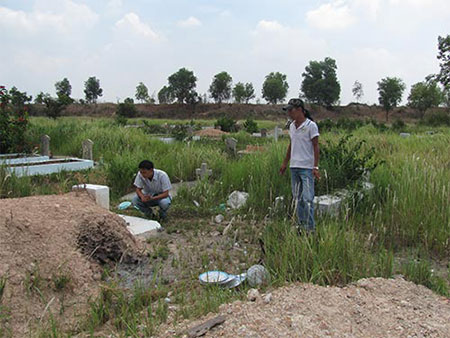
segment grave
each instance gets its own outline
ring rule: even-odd
[[[409,133],[400,133],[400,135],[399,133],[400,137],[405,138],[409,137],[412,135]]]
[[[0,154],[0,165],[6,165],[5,168],[9,173],[14,173],[17,177],[25,176],[42,175],[56,173],[63,171],[76,171],[88,169],[94,167],[94,162],[89,159],[82,159],[71,157],[65,157],[51,158],[50,143],[50,137],[44,134],[41,138],[41,156],[17,154]]]
[[[252,133],[252,136],[255,137],[262,137],[262,134],[260,133]]]
[[[266,138],[267,136],[267,130],[266,128],[262,128],[260,131],[261,136],[262,138]]]
[[[98,205],[108,210],[109,210],[110,203],[109,194],[109,188],[108,186],[89,184],[79,184],[81,185],[76,185],[72,186],[72,191],[81,191],[86,190],[88,193],[95,201]]]
[[[238,141],[234,138],[227,138],[225,141],[226,146],[228,151],[229,151],[234,154],[236,154],[236,150],[237,144]]]
[[[275,141],[278,141],[278,139],[282,134],[282,129],[277,126],[274,129],[274,137]]]
[[[202,163],[201,166],[201,168],[197,168],[196,171],[197,180],[200,179],[204,179],[205,177],[207,178],[212,175],[212,169],[208,169],[206,163]]]
[[[125,220],[125,221],[128,225],[127,226],[128,231],[134,236],[143,235],[145,236],[148,232],[160,229],[161,225],[157,221],[144,219],[139,217],[130,216],[118,214],[118,216]]]

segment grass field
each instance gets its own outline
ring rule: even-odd
[[[280,176],[278,171],[288,144],[287,137],[275,142],[271,139],[254,138],[242,131],[233,135],[238,141],[238,149],[244,149],[247,144],[259,144],[266,149],[261,153],[239,157],[227,154],[223,139],[182,142],[167,145],[138,128],[126,128],[116,125],[112,119],[66,118],[55,120],[32,118],[29,138],[36,141],[42,133],[51,136],[51,149],[54,155],[81,156],[81,142],[87,138],[94,141],[94,159],[99,163],[98,169],[76,173],[60,173],[45,177],[17,178],[0,171],[0,196],[4,198],[67,192],[76,182],[108,184],[112,190],[112,205],[117,205],[119,197],[132,190],[131,183],[141,159],[151,159],[157,168],[165,170],[173,181],[194,180],[196,168],[204,161],[213,169],[213,177],[196,185],[193,189],[182,189],[171,208],[172,220],[167,227],[168,232],[180,230],[192,241],[207,228],[193,229],[191,220],[206,220],[217,212],[217,208],[233,190],[247,191],[250,195],[247,206],[233,215],[242,219],[240,234],[258,252],[258,237],[264,241],[266,254],[263,262],[272,275],[271,287],[294,281],[314,282],[323,285],[342,285],[369,276],[389,277],[401,273],[408,279],[426,286],[440,294],[449,296],[450,270],[448,259],[450,255],[450,128],[434,128],[433,136],[426,133],[430,128],[411,125],[406,128],[413,135],[405,139],[390,129],[382,131],[369,124],[353,130],[351,138],[345,131],[333,129],[321,135],[321,180],[317,186],[317,194],[330,193],[342,188],[358,190],[363,174],[362,166],[371,167],[370,180],[376,187],[361,198],[356,194],[347,201],[337,217],[323,217],[318,220],[315,236],[298,236],[293,225],[293,212],[290,200],[290,184],[288,175]],[[228,292],[218,288],[198,288],[196,277],[204,267],[229,267],[231,263],[221,255],[198,258],[202,262],[194,266],[182,261],[175,263],[186,267],[186,277],[173,285],[159,284],[152,291],[138,285],[133,290],[105,289],[103,294],[91,303],[91,309],[81,329],[94,334],[108,318],[113,318],[117,331],[124,336],[137,336],[138,327],[143,321],[150,335],[167,316],[167,306],[163,298],[170,289],[179,308],[179,318],[195,317],[217,309],[220,304],[244,296],[246,289]],[[43,331],[53,330],[58,337],[64,331],[54,320]],[[257,121],[259,127],[272,128],[278,123],[271,121]],[[175,124],[189,121],[153,120],[152,124]],[[274,201],[277,196],[285,196],[285,203],[275,208]],[[163,255],[165,243],[158,243],[158,255]],[[255,265],[258,255],[254,254],[246,263]],[[201,212],[193,205],[193,199],[202,204]],[[212,125],[214,121],[194,121],[201,125]],[[139,119],[128,123],[140,124]]]

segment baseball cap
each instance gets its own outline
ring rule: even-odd
[[[285,106],[282,108],[284,111],[288,111],[295,108],[299,108],[301,107],[304,111],[305,109],[304,104],[303,100],[302,100],[298,98],[293,98],[289,100],[287,106]]]

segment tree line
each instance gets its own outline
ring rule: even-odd
[[[438,53],[437,57],[440,61],[440,74],[431,74],[422,81],[412,85],[408,98],[408,105],[418,110],[423,115],[428,108],[435,107],[444,104],[450,107],[450,34],[445,37],[438,36]],[[299,97],[303,98],[306,102],[331,107],[339,102],[341,87],[336,74],[337,68],[336,61],[330,56],[321,61],[310,61],[302,75]],[[196,87],[197,78],[194,72],[185,68],[182,68],[168,77],[168,83],[159,90],[157,97],[160,104],[183,103],[189,104],[208,103],[208,96],[198,94]],[[248,103],[255,98],[255,91],[252,83],[237,82],[233,87],[233,78],[228,72],[222,71],[214,76],[208,90],[210,96],[216,103],[229,102],[232,98],[235,103]],[[34,103],[45,104],[49,116],[57,117],[66,106],[76,101],[71,96],[72,87],[68,79],[64,79],[55,83],[56,97],[52,97],[50,94],[41,92],[35,98]],[[391,111],[401,102],[406,87],[402,79],[395,77],[386,77],[377,82],[379,96],[378,101],[385,111],[387,120]],[[285,100],[289,87],[286,75],[279,72],[271,72],[265,77],[262,87],[262,98],[270,104],[277,104]],[[85,98],[77,101],[82,104],[95,104],[103,94],[103,90],[100,85],[100,80],[93,76],[87,79],[84,84],[84,90]],[[149,95],[148,87],[141,81],[136,88],[135,99],[143,103],[156,103],[155,97]],[[10,89],[10,94],[13,99],[31,102],[32,97],[14,87]],[[364,94],[363,85],[356,80],[351,90],[358,104]],[[126,98],[127,104],[134,104],[133,98]]]

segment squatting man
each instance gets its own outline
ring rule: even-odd
[[[291,183],[293,197],[297,204],[296,208],[299,228],[300,231],[315,232],[314,209],[314,177],[320,180],[319,167],[319,133],[317,125],[312,119],[309,113],[305,108],[302,100],[297,98],[289,100],[288,105],[283,108],[288,114],[292,122],[289,127],[290,143],[287,150],[285,158],[280,169],[280,174],[284,174],[290,161]]]
[[[163,222],[167,217],[167,212],[171,204],[172,199],[169,193],[172,187],[169,177],[163,170],[155,169],[153,163],[148,160],[144,160],[138,164],[139,170],[134,181],[134,185],[136,188],[136,195],[132,201],[133,205],[135,206],[149,218],[154,218],[152,207],[159,206],[159,219]]]

